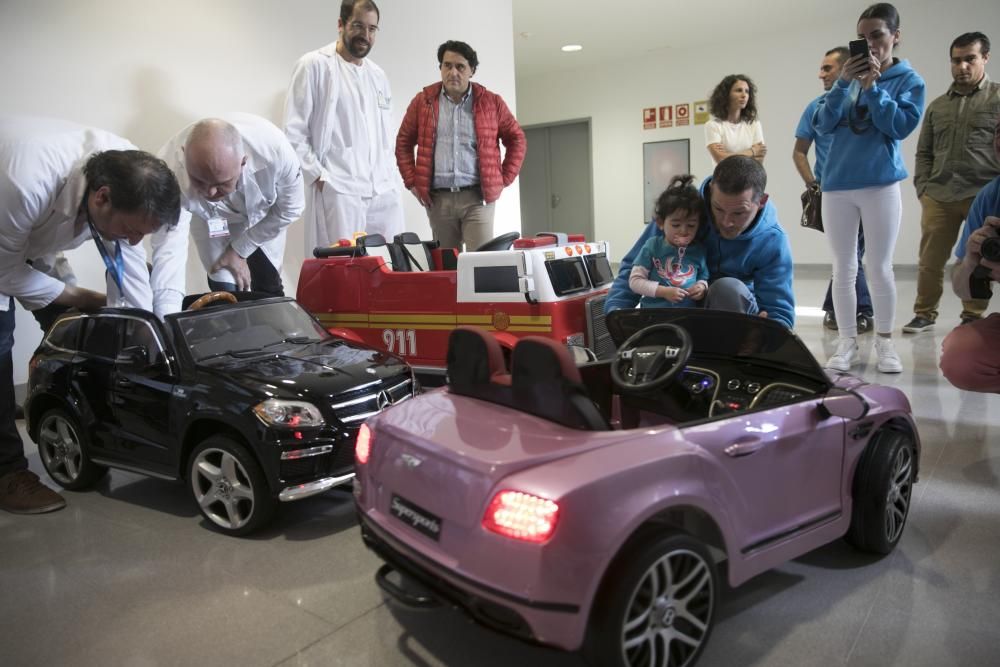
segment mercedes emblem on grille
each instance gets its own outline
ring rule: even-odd
[[[392,402],[386,391],[383,390],[378,392],[377,399],[377,406],[380,411],[391,405]]]

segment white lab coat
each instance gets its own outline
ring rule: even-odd
[[[391,90],[384,70],[366,57],[360,66],[348,62],[337,54],[334,43],[304,55],[295,66],[285,105],[285,132],[299,157],[306,182],[307,208],[304,218],[307,251],[311,251],[324,206],[322,197],[330,192],[367,198],[393,193],[398,200],[398,185],[395,163],[395,130],[391,109]],[[395,220],[386,227],[397,226],[402,231],[401,213],[397,224]],[[323,194],[317,186],[316,181],[324,182]]]
[[[45,307],[61,294],[66,284],[75,284],[75,279],[66,262],[55,256],[59,252],[95,242],[80,207],[87,189],[82,167],[93,153],[105,150],[132,150],[136,147],[126,140],[104,131],[54,119],[15,117],[0,118],[0,309],[6,310],[11,295],[30,311]],[[106,272],[108,305],[118,305],[122,296],[128,306],[152,310],[152,297],[145,251],[141,244],[134,246],[121,242],[124,270],[122,282],[124,294],[120,295],[110,272]],[[113,259],[115,250],[113,242],[104,244]],[[38,269],[28,263],[37,261]],[[96,259],[99,249],[92,248]]]
[[[172,230],[161,230],[152,236],[153,260],[152,281],[158,317],[179,310],[185,291],[185,264],[189,233],[194,240],[206,273],[230,245],[241,257],[247,257],[260,247],[277,270],[281,271],[288,226],[301,216],[305,204],[302,174],[298,157],[284,134],[274,125],[263,118],[251,114],[231,112],[217,116],[235,126],[242,138],[247,162],[241,172],[238,190],[244,195],[246,210],[241,221],[228,223],[229,236],[210,238],[206,221],[213,216],[212,204],[194,190],[186,170],[183,148],[194,124],[188,126],[171,139],[158,153],[177,176],[182,195],[182,207],[178,225]],[[215,281],[236,282],[227,269],[210,275]]]

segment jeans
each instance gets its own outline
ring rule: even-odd
[[[283,287],[279,270],[275,268],[262,249],[258,248],[246,259],[250,271],[251,281],[250,291],[257,292],[269,296],[284,296]],[[221,290],[235,292],[237,286],[233,283],[216,281],[208,277],[208,283],[210,290],[215,291]]]
[[[728,277],[718,279],[710,285],[705,301],[705,308],[734,312],[740,312],[752,315],[758,314],[759,308],[753,293],[742,281],[736,278]]]
[[[13,298],[10,298],[7,311],[0,311],[0,477],[14,471],[26,469],[28,465],[24,454],[23,443],[17,430],[15,418],[15,408],[16,404],[14,392],[12,350],[14,341],[15,315]]]

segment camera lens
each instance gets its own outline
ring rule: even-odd
[[[981,255],[984,260],[997,262],[1000,261],[1000,237],[990,237],[985,239],[981,245]]]

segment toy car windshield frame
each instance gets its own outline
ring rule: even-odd
[[[181,336],[195,361],[209,358],[234,346],[256,350],[278,343],[291,340],[298,342],[319,342],[330,338],[330,334],[300,305],[289,296],[264,299],[251,300],[193,311],[185,311],[166,316],[167,321],[174,320]],[[288,316],[279,321],[266,317],[260,318],[254,311],[267,309],[276,315],[285,312]]]
[[[832,383],[813,355],[793,332],[777,322],[753,315],[700,308],[647,308],[630,310],[616,310],[606,315],[606,325],[617,348],[632,335],[645,327],[663,323],[671,323],[687,329],[693,343],[692,356],[735,359],[790,370],[807,376],[827,387]]]

